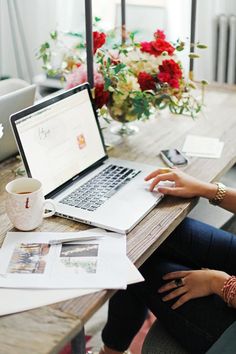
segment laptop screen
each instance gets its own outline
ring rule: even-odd
[[[31,85],[24,87],[12,92],[7,93],[1,96],[0,93],[0,122],[2,123],[4,130],[4,134],[0,141],[0,161],[10,157],[17,154],[18,150],[15,141],[11,128],[9,120],[10,115],[32,105],[34,103],[35,91],[36,88],[35,85]],[[6,88],[12,84],[14,79],[10,79],[5,81]]]
[[[62,95],[62,99],[56,101],[19,119],[15,120],[15,129],[18,135],[17,140],[20,141],[23,152],[23,157],[27,162],[29,170],[31,176],[38,179],[42,182],[44,195],[47,195],[98,161],[106,155],[103,143],[90,98],[88,89],[83,89],[65,97]]]

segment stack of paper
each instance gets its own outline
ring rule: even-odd
[[[126,288],[127,284],[143,281],[143,277],[126,256],[126,236],[94,229],[77,233],[69,233],[9,232],[6,237],[0,252],[0,289],[0,315],[8,314],[30,309],[98,291],[102,289],[115,288]],[[54,239],[64,239],[72,236],[78,240],[71,243],[62,243],[48,247],[48,241]],[[78,235],[96,237],[94,240],[79,242]]]
[[[224,143],[218,140],[220,139],[216,138],[212,138],[200,136],[192,135],[188,135],[184,143],[182,150],[186,155],[195,157],[214,158],[220,158],[223,149]]]

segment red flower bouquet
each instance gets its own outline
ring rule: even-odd
[[[172,113],[183,113],[188,112],[193,118],[201,108],[201,103],[195,99],[191,92],[195,85],[185,77],[184,71],[181,63],[178,58],[177,53],[184,49],[184,43],[180,41],[174,44],[167,41],[163,31],[157,30],[154,34],[153,39],[148,42],[136,42],[133,32],[131,33],[125,44],[108,46],[109,36],[102,32],[96,31],[93,34],[94,46],[94,92],[95,104],[101,115],[106,116],[108,115],[117,120],[123,122],[128,122],[137,119],[144,119],[149,117],[154,108],[161,109],[168,107]],[[64,52],[59,66],[53,65],[51,48],[49,43],[45,43],[40,47],[39,57],[43,59],[45,68],[48,74],[61,74],[66,81],[66,88],[70,88],[87,81],[87,73],[86,62],[83,58],[84,49],[86,45],[84,42],[80,42]],[[59,41],[57,32],[53,32],[52,40],[57,43]],[[198,44],[199,49],[205,46]]]

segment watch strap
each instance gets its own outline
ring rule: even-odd
[[[216,194],[214,198],[209,200],[210,203],[214,205],[219,205],[223,200],[226,194],[226,187],[223,183],[219,182],[215,182],[213,183],[217,185],[217,189]]]

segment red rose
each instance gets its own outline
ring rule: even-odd
[[[157,38],[156,41],[150,42],[152,43],[152,47],[154,48],[156,52],[156,56],[161,55],[165,50],[170,56],[174,54],[173,53],[175,49],[170,43],[160,38]]]
[[[142,91],[149,90],[154,90],[155,88],[155,80],[153,76],[146,72],[140,72],[138,76],[138,82]]]
[[[141,47],[141,51],[144,52],[146,52],[152,54],[151,51],[152,51],[151,42],[142,42],[140,43]]]
[[[182,71],[178,63],[177,64],[174,60],[170,59],[171,60],[164,60],[160,66],[159,67],[160,72],[158,73],[157,78],[158,78],[160,82],[167,82],[171,87],[175,88],[179,88],[179,80],[181,79],[182,75]]]
[[[158,37],[155,41],[147,42],[141,42],[141,51],[146,52],[155,56],[158,56],[161,55],[165,50],[170,56],[174,54],[173,53],[175,49],[171,44],[163,39]]]
[[[165,40],[166,36],[165,37],[164,31],[160,30],[157,30],[154,34],[155,39],[159,38]]]
[[[94,47],[93,54],[95,54],[98,48],[102,47],[106,40],[106,35],[102,32],[94,31],[93,34],[93,45]]]
[[[110,94],[109,93],[109,92],[104,90],[104,84],[102,83],[98,84],[95,84],[95,102],[96,108],[100,108],[108,102]]]

